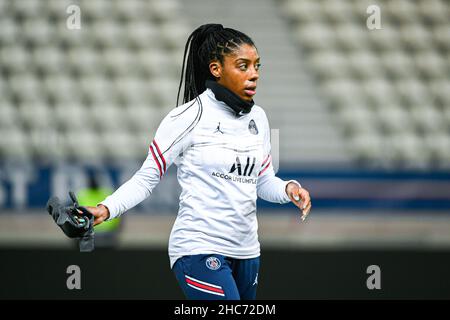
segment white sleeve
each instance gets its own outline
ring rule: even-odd
[[[147,198],[170,166],[174,161],[190,144],[192,130],[198,121],[201,114],[197,103],[191,103],[189,107],[188,105],[181,106],[173,110],[163,119],[156,132],[155,137],[149,148],[147,157],[139,170],[126,182],[113,193],[100,203],[106,206],[111,214],[108,220],[118,217],[126,211],[132,208]]]
[[[289,197],[286,192],[286,185],[291,182],[297,183],[301,187],[300,182],[293,180],[285,181],[275,176],[274,169],[272,163],[270,137],[270,128],[266,117],[266,123],[264,133],[264,160],[261,165],[258,177],[257,186],[257,196],[267,201],[281,204],[290,202],[291,201]]]
[[[298,181],[294,180],[285,181],[275,176],[274,170],[271,162],[271,158],[270,153],[267,158],[268,163],[261,173],[258,179],[257,186],[257,196],[267,201],[281,204],[290,202],[291,201],[289,197],[286,192],[286,185],[291,182],[298,184],[300,188],[301,186]]]

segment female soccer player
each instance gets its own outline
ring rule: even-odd
[[[199,27],[188,38],[185,49],[177,103],[184,78],[184,95],[183,104],[174,109],[163,119],[149,148],[148,155],[141,168],[125,183],[96,207],[87,207],[95,217],[95,224],[118,217],[148,197],[173,162],[177,165],[177,177],[182,189],[178,215],[171,232],[169,243],[170,265],[187,299],[255,299],[258,279],[260,248],[257,232],[256,203],[257,197],[276,203],[286,203],[290,201],[300,208],[303,220],[312,208],[309,193],[296,181],[284,181],[275,176],[271,158],[270,131],[265,112],[253,102],[259,76],[260,58],[252,40],[242,32],[216,24],[207,24]]]

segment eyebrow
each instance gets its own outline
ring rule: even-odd
[[[251,60],[249,59],[243,58],[239,58],[234,61],[236,62],[241,62],[239,61],[247,62],[251,62]],[[259,57],[254,61],[259,61],[260,59],[260,57]]]

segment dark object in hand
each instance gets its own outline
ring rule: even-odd
[[[79,206],[75,194],[72,192],[68,192],[73,204],[72,206],[63,206],[58,197],[51,197],[47,203],[46,209],[52,217],[55,222],[69,238],[79,238],[80,252],[89,252],[94,250],[94,231],[93,229],[94,217],[86,208]],[[83,213],[82,215],[79,211]]]

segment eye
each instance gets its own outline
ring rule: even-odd
[[[255,69],[258,70],[260,69],[261,65],[261,63],[257,63],[255,66]]]
[[[247,65],[245,64],[240,64],[239,67],[240,70],[245,71],[247,70]]]

